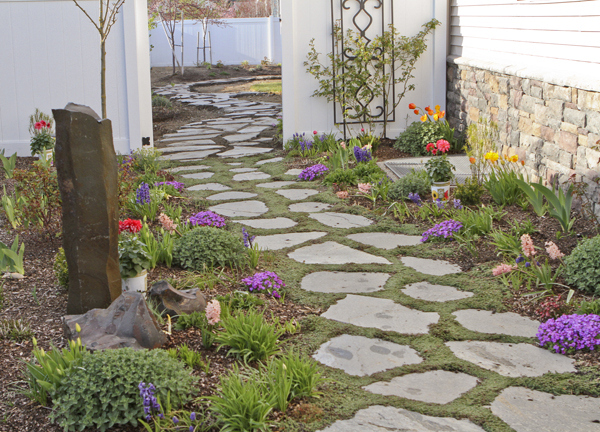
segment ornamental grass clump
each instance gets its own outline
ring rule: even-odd
[[[423,233],[422,237],[421,242],[426,242],[432,237],[440,238],[442,237],[446,239],[452,237],[454,233],[458,232],[464,227],[461,223],[451,219],[440,223],[436,225],[429,230]]]
[[[317,164],[306,168],[299,174],[299,179],[305,181],[311,181],[316,178],[321,176],[329,170],[325,165],[321,164]]]
[[[600,316],[591,314],[589,315],[564,315],[556,319],[550,319],[546,322],[541,324],[536,335],[539,341],[540,345],[556,352],[556,353],[569,354],[573,353],[579,350],[588,350],[593,351],[596,346],[600,344]]]

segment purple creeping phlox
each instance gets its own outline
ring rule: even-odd
[[[145,382],[140,382],[138,387],[140,391],[140,396],[143,400],[144,412],[146,421],[150,421],[154,413],[158,414],[158,418],[164,418],[161,407],[154,395],[156,389],[154,385],[150,383],[146,386]]]
[[[253,242],[256,236],[250,236],[249,234],[245,228],[242,228],[243,238],[244,243],[245,247],[250,248],[252,248],[253,244]]]
[[[305,168],[299,175],[299,179],[306,181],[311,181],[327,172],[328,168],[322,164],[318,164]]]
[[[556,319],[550,319],[540,325],[536,335],[539,341],[540,345],[561,354],[572,353],[578,350],[588,349],[593,351],[596,346],[600,344],[600,316],[592,314],[586,315],[564,315]]]
[[[276,273],[267,271],[254,274],[252,277],[242,279],[242,281],[246,286],[250,292],[257,291],[265,291],[274,297],[279,298],[281,297],[278,290],[286,286]]]
[[[136,192],[136,203],[142,205],[150,203],[151,200],[150,195],[150,188],[148,184],[144,182],[142,182],[139,186]]]
[[[362,149],[360,147],[356,146],[355,146],[353,151],[358,164],[359,163],[364,162],[369,162],[372,158],[371,152],[370,150],[366,148]]]
[[[440,223],[436,225],[429,230],[424,233],[421,242],[426,242],[431,237],[441,237],[448,238],[453,236],[453,233],[460,231],[464,226],[459,222],[451,219]]]
[[[184,190],[185,186],[183,183],[175,181],[167,181],[163,182],[157,182],[156,181],[155,186],[170,185],[174,187],[174,189],[180,192]]]
[[[422,201],[418,193],[412,193],[412,192],[408,194],[408,198],[414,203],[418,205],[419,207],[422,206]]]
[[[197,213],[189,217],[189,223],[193,226],[210,226],[218,228],[225,226],[225,219],[217,214],[211,211],[206,211]]]

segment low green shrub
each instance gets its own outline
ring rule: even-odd
[[[85,355],[80,368],[74,368],[57,392],[54,398],[54,409],[50,418],[67,431],[80,431],[88,427],[103,431],[117,425],[131,424],[137,426],[139,418],[145,416],[138,388],[139,382],[152,382],[157,390],[156,395],[162,400],[167,400],[168,395],[173,406],[177,407],[188,401],[194,379],[182,363],[171,358],[164,350],[135,350],[128,348],[123,349],[107,350]]]
[[[353,170],[347,169],[339,168],[333,171],[332,171],[323,179],[323,183],[327,185],[331,185],[335,184],[341,189],[345,189],[349,186],[353,186],[358,183],[358,179],[356,175]]]
[[[68,290],[69,280],[68,267],[64,250],[61,246],[57,252],[53,266],[54,274],[60,286]]]
[[[163,96],[159,95],[153,95],[152,98],[152,106],[155,107],[159,107],[170,108],[173,106],[172,105],[171,101],[167,98]]]
[[[463,184],[458,184],[454,192],[454,197],[460,200],[462,205],[476,205],[481,203],[481,198],[485,192],[485,188],[479,183],[475,177],[468,177]]]
[[[427,155],[426,146],[429,143],[435,143],[439,140],[444,138],[444,133],[441,131],[438,123],[430,122],[414,122],[406,128],[404,132],[400,134],[394,146],[397,149],[415,156],[423,156]]]
[[[570,255],[564,258],[565,268],[565,280],[571,286],[594,295],[600,294],[600,285],[598,282],[600,279],[600,235],[592,238],[584,240],[574,249]]]
[[[585,301],[582,301],[576,313],[580,315],[587,315],[589,314],[600,315],[600,299],[595,299],[589,302]]]
[[[354,168],[352,170],[356,177],[357,177],[358,183],[376,183],[386,176],[385,174],[373,159],[371,161],[364,163],[360,163]]]
[[[173,250],[173,259],[175,264],[180,266],[185,269],[197,271],[201,271],[206,267],[222,266],[223,267],[237,267],[243,265],[246,255],[244,250],[244,246],[240,238],[225,230],[206,226],[202,226],[190,230],[182,235],[175,243]]]
[[[431,182],[426,170],[413,170],[406,175],[400,178],[390,186],[388,194],[389,198],[396,201],[402,200],[408,198],[409,193],[416,193],[423,198],[427,197],[431,192]]]

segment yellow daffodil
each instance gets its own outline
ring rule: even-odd
[[[509,161],[514,163],[518,162],[518,155],[514,155],[509,158]]]
[[[438,121],[439,117],[439,116],[436,112],[433,117],[435,121]]]
[[[496,162],[499,158],[499,154],[495,152],[488,152],[483,158],[492,162]]]

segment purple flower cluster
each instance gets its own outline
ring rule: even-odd
[[[412,193],[412,192],[408,194],[408,198],[414,203],[418,205],[419,207],[422,205],[422,201],[418,193]]]
[[[358,163],[365,162],[369,162],[372,158],[371,151],[368,149],[361,149],[360,147],[356,146],[354,148],[354,155]]]
[[[250,292],[257,291],[266,291],[274,297],[279,298],[281,297],[278,290],[286,286],[276,273],[267,271],[254,274],[253,276],[248,278],[242,279],[242,281],[246,286]]]
[[[463,204],[462,206],[461,201],[460,199],[454,199],[453,202],[454,208],[460,210],[464,209],[463,208]]]
[[[136,203],[138,204],[142,204],[142,205],[150,203],[151,200],[150,195],[150,188],[148,184],[144,182],[142,182],[139,186],[136,192]]]
[[[574,315],[564,315],[556,319],[550,319],[540,325],[536,335],[541,346],[554,350],[555,352],[564,354],[573,352],[584,349],[594,350],[595,346],[600,345],[600,316],[592,314],[586,315]]]
[[[327,172],[328,168],[322,164],[318,164],[305,168],[299,175],[299,180],[311,181]]]
[[[217,214],[211,211],[203,211],[189,217],[189,223],[193,226],[210,226],[218,228],[225,226],[225,219]]]
[[[439,197],[435,202],[438,209],[444,209],[445,207],[445,201],[442,201]]]
[[[138,386],[140,392],[140,396],[143,400],[144,412],[146,421],[150,421],[154,412],[156,412],[161,419],[164,418],[161,407],[154,395],[156,389],[154,385],[150,382],[147,387],[144,382],[140,382]]]
[[[256,236],[250,236],[249,234],[245,228],[242,228],[243,238],[244,243],[245,247],[250,248],[252,248],[253,244],[253,242]]]
[[[169,185],[174,187],[174,189],[180,192],[184,190],[185,186],[183,183],[175,181],[167,181],[163,182],[157,182],[156,181],[155,186]]]
[[[453,233],[460,231],[464,226],[459,222],[451,219],[440,223],[436,225],[429,230],[424,233],[421,242],[425,242],[431,237],[441,237],[448,238],[453,236]]]
[[[309,140],[300,140],[299,144],[302,152],[308,151],[312,149],[313,143]]]

